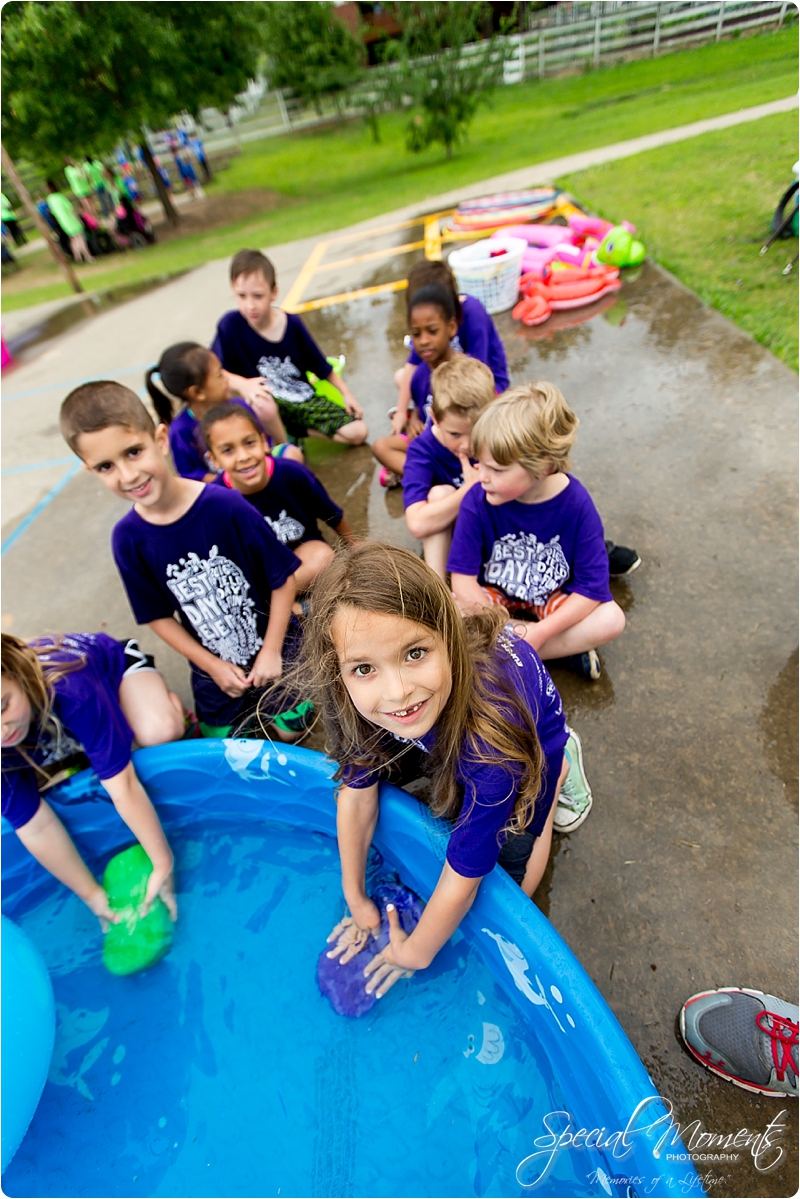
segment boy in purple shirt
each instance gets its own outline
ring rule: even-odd
[[[532,620],[517,627],[543,660],[565,659],[593,680],[601,675],[596,648],[617,638],[625,628],[625,616],[610,594],[608,557],[600,517],[586,489],[569,472],[568,454],[575,442],[578,420],[555,385],[538,382],[511,389],[482,414],[472,432],[472,448],[478,459],[478,482],[465,498],[458,515],[448,562],[454,595],[463,608],[499,604]]]
[[[348,387],[332,369],[299,317],[274,306],[278,291],[273,263],[259,251],[245,249],[234,255],[229,274],[239,310],[226,313],[219,322],[212,347],[228,375],[231,388],[251,404],[266,390],[274,399],[289,436],[297,439],[304,438],[311,429],[342,444],[359,445],[365,441],[368,432],[361,407]],[[307,377],[307,371],[324,380],[343,394],[341,405],[316,394]]]
[[[115,526],[112,541],[114,555],[137,622],[149,624],[156,634],[191,663],[195,707],[205,736],[225,736],[260,703],[260,710],[271,717],[277,736],[292,741],[300,730],[284,721],[281,711],[292,706],[274,694],[262,694],[269,683],[282,675],[284,655],[296,652],[299,633],[292,616],[298,558],[280,543],[259,515],[236,493],[172,474],[168,459],[168,431],[162,423],[157,428],[136,394],[115,382],[86,383],[69,394],[61,408],[61,431],[70,446],[113,493],[133,504],[132,510]]]
[[[493,378],[488,367],[474,359],[461,355],[457,355],[437,367],[430,378],[432,390],[430,422],[408,447],[403,478],[403,496],[407,525],[412,535],[422,540],[425,562],[444,580],[453,527],[462,502],[478,476],[468,457],[472,428],[481,413],[495,398]],[[417,370],[427,369],[423,362]]]

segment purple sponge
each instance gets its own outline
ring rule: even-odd
[[[423,905],[419,898],[407,888],[398,883],[385,883],[376,887],[370,897],[381,912],[380,932],[364,949],[347,963],[341,965],[338,959],[331,959],[326,956],[332,946],[326,945],[318,961],[317,974],[320,991],[328,998],[337,1014],[354,1017],[366,1014],[377,1001],[376,995],[367,993],[365,988],[369,980],[362,971],[374,955],[386,947],[389,941],[389,925],[385,906],[390,903],[395,905],[403,932],[412,933],[422,913]]]

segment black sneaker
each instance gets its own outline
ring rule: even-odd
[[[596,650],[591,649],[583,653],[550,660],[545,663],[548,668],[553,667],[564,669],[580,675],[589,680],[596,680],[600,678],[602,673],[600,660]]]
[[[623,577],[635,571],[641,565],[641,559],[635,549],[617,545],[612,541],[606,539],[605,544],[609,560],[609,573],[611,577]]]

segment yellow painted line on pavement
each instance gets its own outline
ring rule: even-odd
[[[423,247],[426,243],[421,240],[398,245],[394,247],[377,250],[322,264],[316,267],[316,273],[332,270],[342,266],[350,265],[372,260],[391,257],[394,255],[409,252]]]
[[[403,279],[392,282],[355,290],[305,302],[294,307],[295,314],[319,309],[336,304],[342,303],[372,295],[397,291],[407,288],[407,279]]]
[[[313,249],[292,286],[284,299],[283,306],[284,310],[291,312],[297,311],[295,304],[300,297],[313,276],[319,263],[327,250],[328,241],[320,241]]]

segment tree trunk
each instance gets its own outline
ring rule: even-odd
[[[72,289],[77,293],[82,293],[84,289],[80,283],[71,265],[63,254],[59,245],[54,241],[52,231],[41,216],[17,171],[14,162],[3,146],[0,150],[2,157],[2,164],[15,189],[20,200],[37,228],[44,238],[46,244],[59,266],[63,270]]]
[[[145,132],[143,129],[141,145],[143,159],[150,172],[166,217],[170,224],[176,225],[180,222],[180,217],[172,202],[153,158]]]

